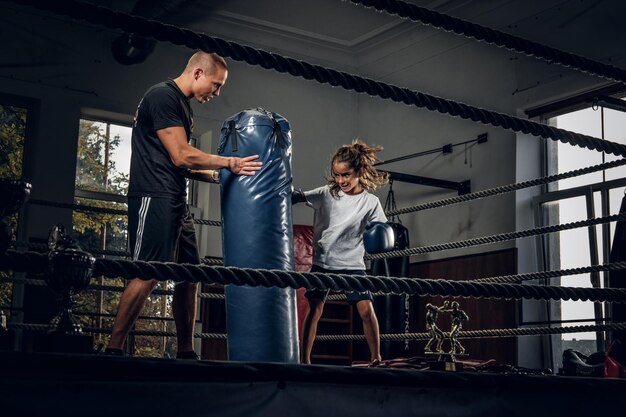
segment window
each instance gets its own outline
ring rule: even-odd
[[[26,106],[10,104],[14,100],[8,100],[4,103],[0,102],[0,178],[22,179],[22,170],[24,150],[24,146],[27,134],[27,125],[29,118],[29,110]],[[0,271],[0,309],[5,315],[10,316],[10,312],[13,304],[13,285],[10,281],[12,274],[7,271]],[[19,221],[19,216],[17,213],[7,217],[4,221],[12,231],[12,240],[16,240]]]
[[[78,205],[101,208],[109,211],[104,213],[87,209],[75,210],[73,216],[73,230],[81,246],[95,254],[107,257],[123,257],[127,251],[128,226],[126,214],[120,214],[127,210],[126,198],[130,168],[131,136],[132,126],[94,117],[80,119],[75,187],[75,203]],[[111,328],[118,305],[121,291],[85,291],[77,297],[78,305],[75,310],[83,326],[90,327]],[[150,296],[134,329],[141,331],[174,331],[174,324],[172,320],[172,295],[159,295],[158,291]],[[128,342],[137,356],[163,357],[172,355],[175,350],[175,337],[130,336]],[[97,284],[122,287],[125,282],[121,279],[112,279],[97,277]],[[98,334],[96,343],[108,344],[109,334]],[[157,289],[173,289],[173,282],[161,282]]]
[[[550,185],[549,192],[536,199],[539,218],[544,219],[537,225],[560,224],[619,213],[621,203],[626,185],[626,166],[614,168],[560,181]],[[614,222],[590,228],[580,228],[549,235],[542,238],[545,269],[567,269],[609,262],[609,254],[615,227]],[[547,121],[552,126],[620,143],[626,143],[626,113],[599,106],[592,106],[551,118]],[[565,144],[559,143],[548,145],[548,174],[552,175],[622,158]],[[552,303],[552,323],[572,325],[602,323],[611,315],[601,303],[564,300]],[[555,358],[560,355],[559,345],[564,349],[573,348],[586,354],[606,349],[604,334],[600,333],[576,333],[559,336],[560,343],[555,345]],[[561,278],[561,285],[576,287],[606,287],[608,274],[586,274]]]
[[[107,209],[126,211],[126,197],[129,174],[131,127],[108,122],[85,119],[80,119],[75,188],[75,203]],[[116,213],[103,213],[83,211],[75,211],[73,217],[73,230],[80,234],[80,242],[83,248],[126,252],[127,218]]]

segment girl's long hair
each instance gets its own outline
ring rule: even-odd
[[[377,171],[373,164],[379,160],[376,155],[384,148],[378,146],[372,147],[358,139],[354,139],[350,145],[343,145],[337,150],[331,159],[331,175],[332,173],[332,166],[336,163],[347,163],[350,168],[354,170],[355,174],[359,177],[359,182],[364,190],[371,191],[383,186],[388,183],[388,173]],[[334,197],[338,197],[338,193],[341,189],[335,180],[333,174],[331,177],[327,178],[331,193]]]

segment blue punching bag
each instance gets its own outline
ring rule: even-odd
[[[264,167],[253,176],[239,176],[223,169],[220,176],[224,265],[245,268],[273,269],[294,271],[293,233],[291,203],[292,181],[291,158],[291,136],[289,122],[278,114],[258,108],[243,111],[227,119],[222,126],[218,153],[223,156],[243,157],[257,154]],[[291,288],[269,288],[229,285],[225,288],[228,340],[228,356],[230,360],[299,363],[298,347],[296,292]]]

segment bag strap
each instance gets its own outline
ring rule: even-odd
[[[238,148],[237,139],[236,124],[234,120],[230,120],[229,122],[229,126],[231,143],[231,149],[232,153],[237,152]]]

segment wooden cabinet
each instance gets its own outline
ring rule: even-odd
[[[348,335],[352,334],[353,322],[353,311],[351,306],[344,300],[330,300],[325,303],[324,312],[318,324],[317,335]],[[317,340],[314,344],[311,356],[311,360],[313,364],[345,365],[350,365],[352,362],[353,351],[352,342],[348,341],[321,341]]]
[[[436,279],[440,278],[463,281],[469,279],[516,274],[517,270],[515,248],[498,251],[444,259],[411,264],[411,277]],[[469,297],[465,298],[459,297],[455,298],[469,317],[468,321],[463,324],[463,330],[480,330],[518,328],[518,304],[516,300]],[[494,359],[501,363],[517,364],[516,338],[508,338],[474,338],[461,341],[468,355],[473,358],[485,360]],[[411,304],[411,332],[425,332],[425,307],[428,302],[440,306],[444,300],[453,300],[453,297],[412,297]],[[451,325],[450,318],[447,314],[441,314],[437,325],[445,331],[449,331]],[[425,342],[411,342],[412,355],[422,355]],[[449,348],[446,343],[444,349]]]

